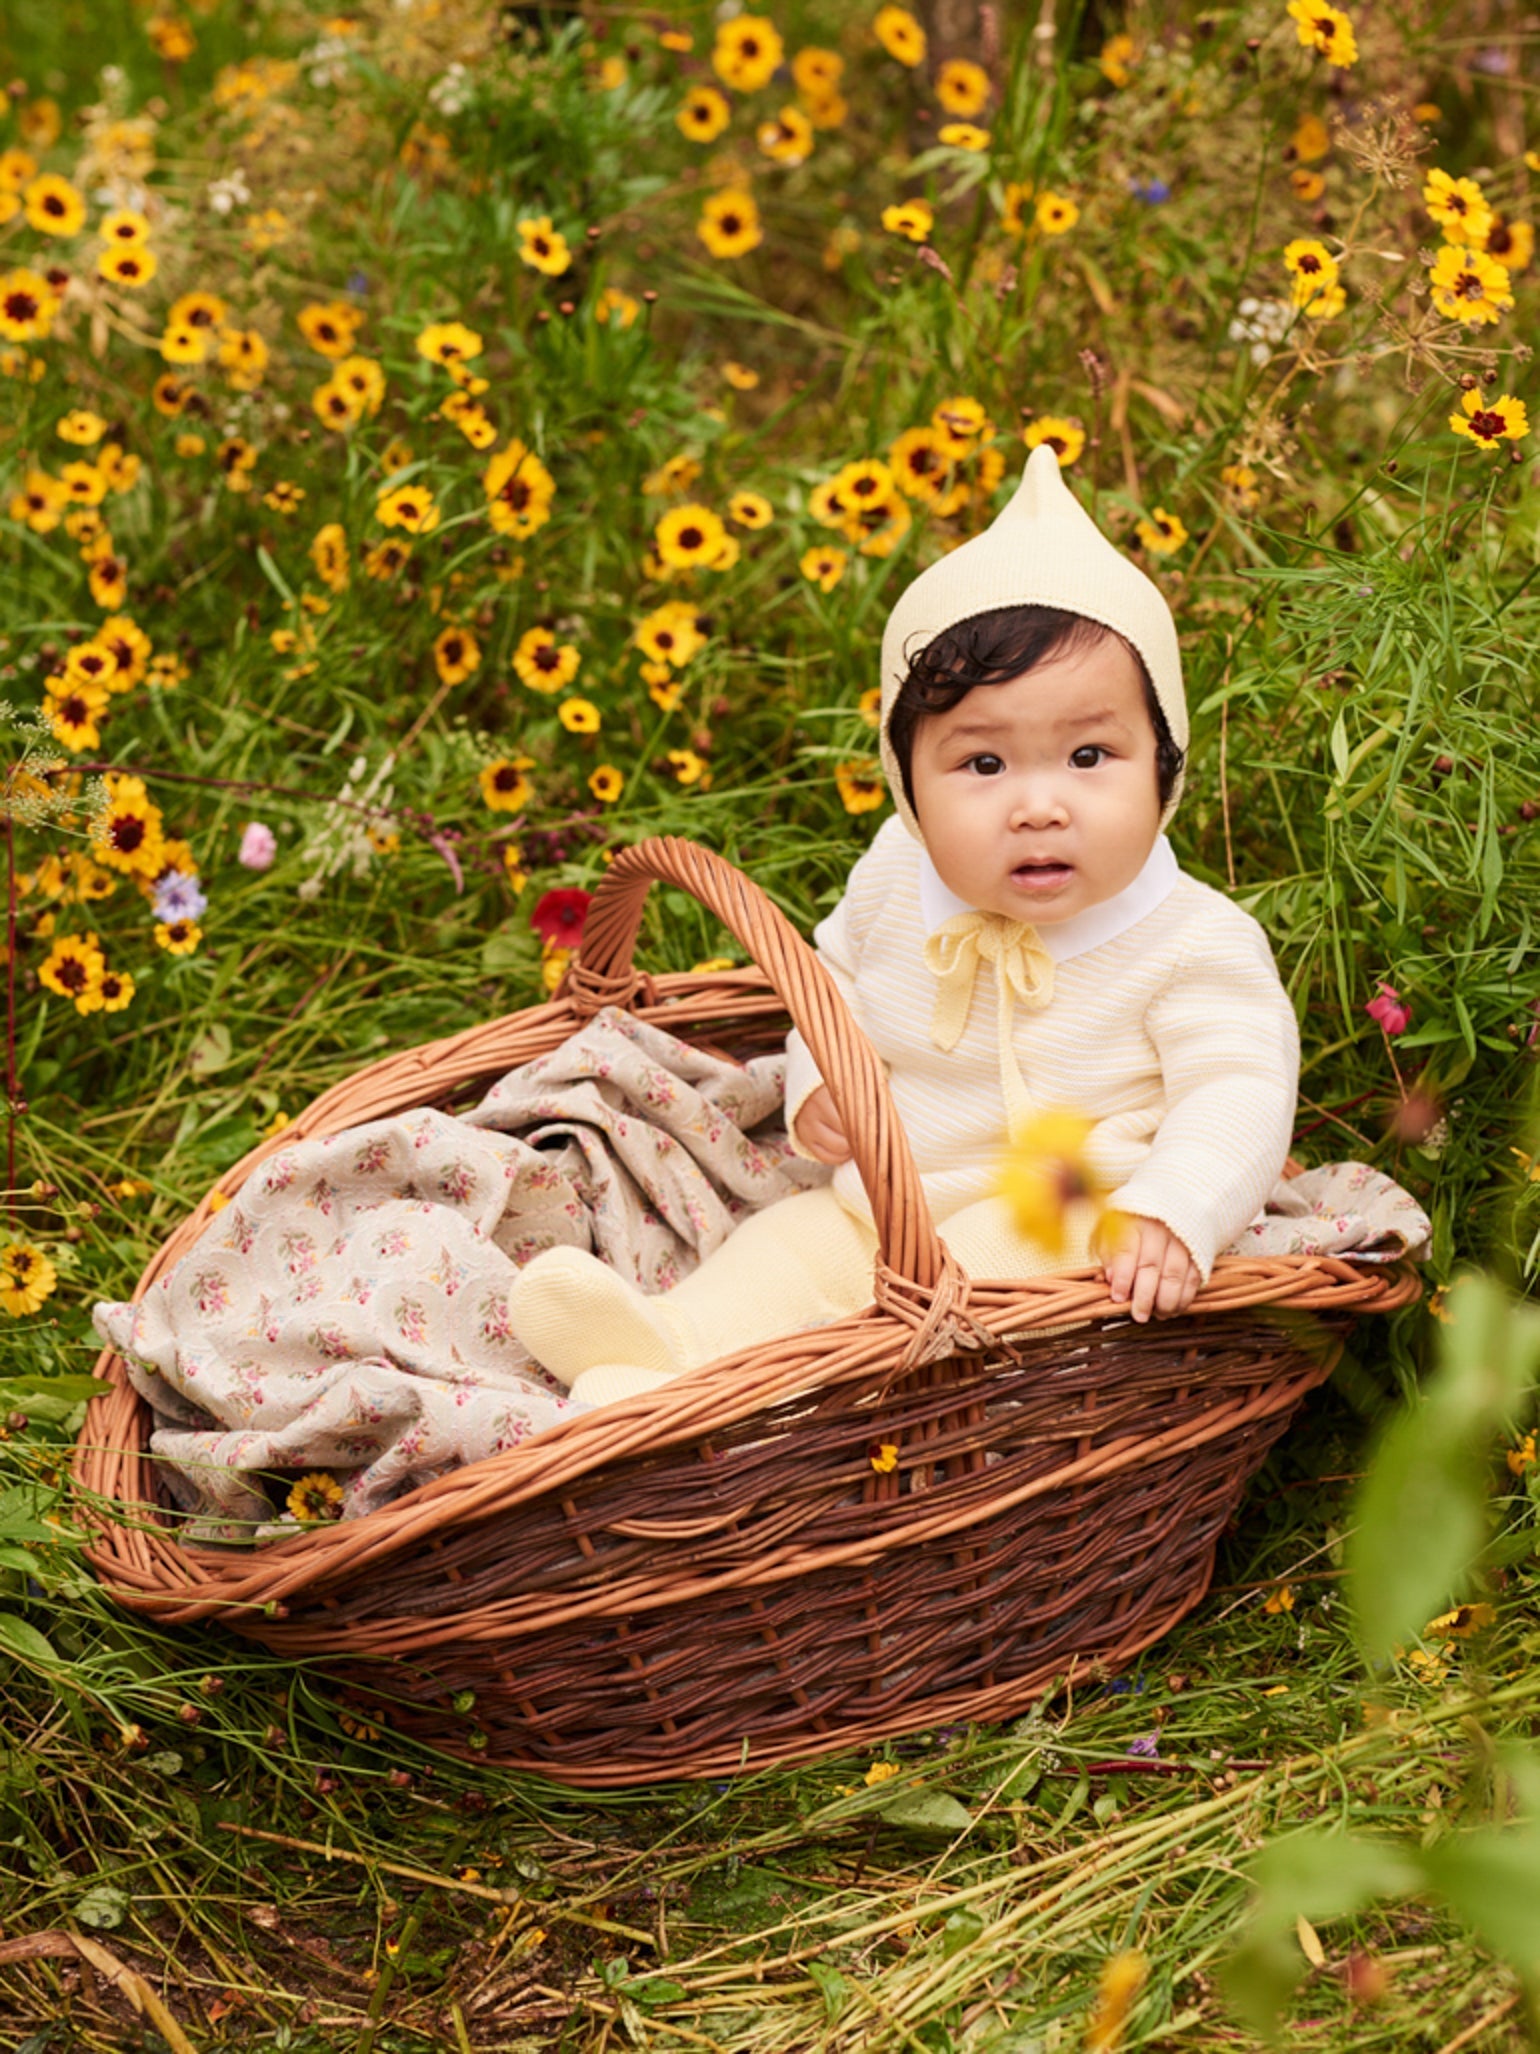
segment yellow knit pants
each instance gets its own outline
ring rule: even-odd
[[[509,1313],[514,1332],[536,1359],[586,1403],[600,1403],[657,1387],[688,1369],[812,1325],[854,1314],[872,1302],[877,1237],[870,1224],[850,1213],[828,1186],[789,1197],[747,1218],[692,1274],[663,1296],[646,1296],[588,1252],[562,1246],[540,1254],[521,1271],[510,1292]],[[1083,1240],[1054,1256],[1018,1232],[1004,1200],[990,1197],[958,1211],[941,1224],[941,1237],[967,1275],[1018,1279],[1076,1265],[1089,1259]]]

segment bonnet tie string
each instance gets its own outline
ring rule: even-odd
[[[1033,926],[992,913],[972,911],[953,916],[928,937],[924,945],[924,962],[939,982],[931,1029],[932,1044],[946,1051],[954,1047],[965,1029],[980,963],[988,962],[995,971],[997,999],[997,1036],[999,1069],[1009,1131],[1014,1136],[1034,1108],[1016,1060],[1013,1043],[1014,1005],[1038,1011],[1052,1001],[1055,963]]]

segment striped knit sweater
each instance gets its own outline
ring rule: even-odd
[[[1299,1063],[1297,1023],[1260,925],[1223,895],[1181,872],[1162,837],[1139,879],[1114,901],[1040,932],[1056,959],[1053,998],[1038,1011],[1015,1008],[1013,1048],[1034,1107],[1074,1107],[1094,1122],[1087,1152],[1119,1211],[1163,1221],[1188,1248],[1206,1280],[1216,1256],[1255,1218],[1281,1172],[1291,1139]],[[1007,1128],[997,1041],[994,972],[981,965],[963,1036],[946,1052],[929,1038],[938,987],[921,954],[926,937],[959,903],[941,886],[922,847],[894,816],[853,868],[843,897],[813,935],[818,953],[886,1067],[893,1097],[937,1222],[992,1192]],[[788,1038],[787,1113],[790,1121],[821,1080],[803,1040]],[[853,1163],[837,1170],[833,1188],[849,1209],[871,1217]]]

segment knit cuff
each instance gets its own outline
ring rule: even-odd
[[[800,1033],[793,1030],[787,1035],[784,1118],[792,1153],[809,1161],[819,1160],[800,1144],[795,1131],[795,1121],[806,1102],[822,1085],[824,1081]]]
[[[1107,1211],[1128,1216],[1153,1219],[1168,1227],[1188,1251],[1205,1285],[1209,1280],[1219,1247],[1214,1219],[1201,1202],[1176,1193],[1165,1179],[1145,1178],[1138,1172],[1107,1200]]]

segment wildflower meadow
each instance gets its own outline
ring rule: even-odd
[[[13,2049],[458,2054],[550,2048],[1024,2054],[1287,2045],[1499,2054],[1540,2034],[1540,1678],[1535,1286],[1540,1277],[1540,450],[1534,356],[1540,163],[1535,23],[1511,7],[1438,0],[1093,6],[1083,0],[529,6],[482,0],[15,0],[0,20],[0,750],[6,852],[5,1217],[0,1235],[0,2024]],[[1417,1197],[1435,1229],[1422,1302],[1369,1329],[1252,1486],[1203,1607],[1123,1677],[1074,1687],[1008,1727],[943,1730],[795,1770],[596,1797],[446,1759],[352,1715],[315,1672],[212,1631],[151,1629],[108,1603],[82,1557],[90,1521],[68,1478],[96,1352],[91,1304],[128,1296],[153,1252],[231,1163],[362,1066],[555,992],[614,851],[653,834],[691,837],[739,864],[806,934],[890,807],[876,757],[877,651],[886,612],[917,571],[988,525],[1040,444],[1096,520],[1162,587],[1179,623],[1193,731],[1177,854],[1264,924],[1302,1025],[1299,1157],[1375,1164]],[[650,895],[638,957],[652,971],[743,963],[743,947],[682,891]],[[326,1524],[341,1493],[324,1472],[296,1484],[295,1518]]]

